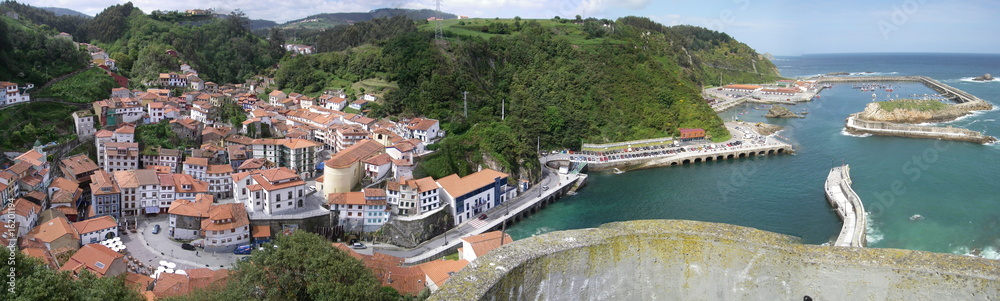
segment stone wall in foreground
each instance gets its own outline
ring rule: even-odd
[[[733,225],[677,220],[648,220],[610,223],[597,228],[554,232],[521,240],[502,247],[480,257],[455,275],[432,296],[432,300],[801,300],[807,295],[818,300],[1000,300],[1000,261],[965,256],[892,249],[848,248],[800,244],[794,237]]]

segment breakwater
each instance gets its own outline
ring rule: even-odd
[[[827,200],[834,209],[843,222],[843,226],[834,245],[840,247],[866,247],[866,232],[867,214],[864,209],[863,204],[858,196],[853,190],[851,186],[852,183],[849,172],[849,165],[840,166],[832,168],[825,183],[825,192]]]
[[[957,107],[968,110],[987,110],[992,109],[992,105],[982,99],[971,94],[938,81],[926,76],[869,76],[865,77],[823,77],[817,78],[817,84],[822,83],[861,82],[919,82],[936,91],[942,95],[951,99],[956,102]]]
[[[970,142],[983,144],[997,142],[996,138],[979,132],[961,128],[922,126],[887,122],[871,121],[858,118],[858,113],[849,116],[846,121],[846,130],[853,134],[867,134],[904,137],[913,138],[926,138]]]

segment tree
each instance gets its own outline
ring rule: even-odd
[[[139,292],[126,285],[123,276],[99,278],[85,270],[75,281],[69,272],[61,272],[51,269],[36,258],[26,256],[20,252],[15,252],[14,256],[10,257],[10,250],[5,247],[0,253],[3,258],[14,258],[12,266],[10,260],[4,260],[0,267],[4,272],[15,272],[15,285],[13,292],[8,290],[9,286],[0,291],[0,300],[143,300]]]
[[[399,296],[381,288],[380,284],[370,270],[364,267],[360,261],[351,257],[343,251],[333,247],[329,241],[315,234],[302,231],[296,231],[287,236],[278,235],[273,244],[266,244],[252,253],[247,261],[238,262],[225,288],[207,292],[203,291],[192,294],[191,300],[317,300],[397,300]]]

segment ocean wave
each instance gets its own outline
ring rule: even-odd
[[[875,224],[871,215],[869,213],[866,217],[867,221],[866,222],[866,239],[867,245],[871,246],[872,245],[884,239],[884,234],[877,228],[875,228]]]
[[[555,231],[555,229],[550,227],[541,227],[537,229],[535,231],[531,236],[533,236],[531,237]]]
[[[995,248],[991,246],[986,247],[980,250],[974,250],[979,252],[978,253],[966,246],[962,246],[952,250],[952,254],[970,256],[996,260],[1000,259],[1000,252]]]
[[[897,72],[852,72],[848,74],[851,76],[871,76],[890,75],[895,75],[899,73]]]
[[[846,131],[846,128],[843,128],[841,132],[841,134],[845,136],[858,137],[862,138],[865,137],[869,137],[873,135],[871,134],[853,134]]]
[[[956,81],[960,81],[963,82],[982,83],[1000,83],[1000,79],[996,78],[993,79],[988,81],[978,81],[972,80],[976,77],[964,77],[966,78],[961,78]]]

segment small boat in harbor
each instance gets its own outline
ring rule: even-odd
[[[921,215],[919,214],[915,214],[908,218],[912,221],[918,221],[923,219],[925,218]]]
[[[625,172],[617,168],[613,168],[612,173],[615,174],[621,174]]]

